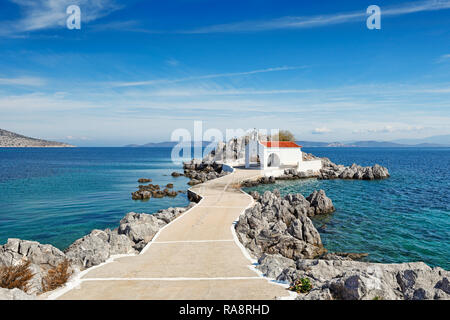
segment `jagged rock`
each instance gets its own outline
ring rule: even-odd
[[[63,252],[49,244],[40,244],[39,242],[10,238],[4,246],[0,246],[0,264],[9,266],[15,264],[24,259],[28,260],[33,264],[43,267],[54,267],[64,261],[65,257]]]
[[[138,182],[141,183],[145,183],[152,182],[152,179],[145,178],[142,178],[138,179]]]
[[[82,238],[77,240],[66,249],[65,252],[66,254],[72,262],[86,268],[99,264],[105,261],[109,258],[110,254],[109,255],[110,247],[108,240],[109,236],[105,231],[99,230],[93,230],[90,234],[85,236]]]
[[[89,234],[77,240],[66,249],[65,252],[66,256],[75,264],[84,268],[88,268],[106,261],[110,256],[118,254],[133,254],[137,252],[133,248],[134,243],[126,236],[122,234],[118,234],[117,230],[112,231],[108,229],[104,230],[94,230]]]
[[[241,215],[235,227],[240,240],[250,251],[254,255],[258,257],[264,253],[271,254],[279,254],[285,257],[294,259],[303,258],[313,258],[324,253],[325,250],[322,245],[319,234],[308,217],[306,213],[309,207],[309,203],[298,196],[293,196],[282,198],[277,190],[273,192],[267,191],[260,197],[252,208],[247,209],[243,215]]]
[[[377,164],[376,164],[372,167],[372,171],[373,173],[374,179],[382,179],[387,178],[389,177],[389,173],[387,169],[387,168],[381,166]]]
[[[123,234],[130,238],[135,244],[143,240],[146,244],[150,241],[160,228],[167,223],[162,220],[158,219],[156,216],[143,213],[138,213],[130,212],[120,221],[120,225],[118,231],[119,234]]]
[[[314,289],[309,294],[301,295],[297,299],[329,299],[362,300],[383,299],[387,300],[420,299],[449,299],[448,286],[448,277],[450,273],[440,268],[431,268],[421,262],[416,263],[384,264],[342,260],[297,259],[295,269],[291,261],[284,263],[283,259],[279,264],[264,263],[265,272],[271,274],[273,278],[291,283],[300,278],[309,278]],[[264,261],[271,261],[270,256],[265,256]]]
[[[185,176],[191,179],[188,184],[192,186],[198,184],[221,177],[229,173],[223,170],[223,165],[214,161],[209,161],[196,159],[192,159],[191,161],[183,163],[184,173]]]
[[[27,293],[17,288],[11,289],[1,288],[0,286],[0,300],[36,300],[36,296],[31,294],[27,294]]]
[[[250,195],[254,198],[252,199],[259,200],[260,198],[260,194],[256,191],[252,191],[251,193],[250,191]]]
[[[333,204],[331,199],[326,196],[324,191],[322,190],[318,190],[320,191],[315,190],[312,194],[307,197],[306,199],[310,204],[311,208],[314,208],[314,215],[327,214],[335,211],[335,208]]]
[[[189,200],[189,201],[197,203],[200,202],[201,198],[201,196],[200,196],[196,193],[190,190],[187,191],[187,196]]]
[[[170,189],[174,187],[175,186],[171,183],[169,183],[165,186]]]
[[[295,263],[293,260],[286,258],[279,254],[272,255],[264,254],[259,258],[257,269],[261,271],[264,275],[270,278],[277,278],[278,275],[283,272],[283,270],[290,267],[295,269]]]
[[[185,175],[183,173],[173,172],[171,174],[172,177],[177,177]]]
[[[326,158],[322,158],[322,168],[320,171],[319,179],[324,179],[337,179],[335,178],[347,179],[371,180],[388,178],[389,174],[388,169],[377,164],[372,167],[362,167],[353,163],[351,167],[346,167],[342,165],[337,165],[332,162]]]
[[[55,267],[57,266],[66,259],[66,257],[63,252],[49,244],[41,244],[35,241],[30,241],[18,239],[8,239],[7,243],[0,247],[0,266],[8,266],[15,265],[24,261],[31,261],[30,270],[34,275],[29,284],[30,288],[29,293],[37,293],[42,291],[42,278],[51,267]]]

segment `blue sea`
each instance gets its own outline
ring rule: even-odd
[[[310,152],[321,157],[328,157],[335,163],[347,165],[354,163],[367,166],[377,163],[387,167],[391,175],[389,179],[373,181],[347,180],[322,180],[312,179],[280,182],[275,185],[266,185],[246,189],[246,191],[256,190],[260,192],[277,188],[282,194],[293,193],[301,193],[306,197],[315,189],[323,189],[332,200],[336,208],[334,213],[313,219],[314,225],[318,228],[325,247],[330,251],[369,253],[367,261],[388,263],[422,261],[431,266],[440,266],[448,271],[450,267],[450,149],[409,148],[304,148],[304,152]]]
[[[48,243],[62,249],[94,229],[115,228],[123,216],[130,211],[152,213],[171,206],[183,206],[189,204],[185,194],[180,194],[175,198],[151,199],[145,202],[131,200],[131,192],[137,190],[138,178],[152,178],[154,184],[174,183],[176,190],[187,190],[187,179],[183,177],[174,178],[169,175],[173,171],[182,171],[181,166],[170,161],[171,148],[165,148],[0,148],[0,244],[6,242],[7,238],[14,237]],[[423,261],[430,265],[450,269],[450,194],[450,149],[412,148],[398,149],[376,148],[304,148],[305,152],[328,157],[335,163],[350,165],[354,162],[363,165],[380,164],[389,168],[391,178],[380,181],[331,180],[323,181],[315,179],[285,182],[248,189],[261,191],[277,188],[283,193],[298,192],[307,196],[315,189],[324,189],[338,210],[332,214],[314,219],[314,223],[319,229],[325,247],[332,251],[361,252],[369,253],[367,260],[381,262]]]
[[[75,240],[87,234],[93,229],[117,228],[121,219],[130,211],[152,213],[164,208],[187,205],[189,202],[185,194],[180,194],[175,198],[152,199],[145,201],[131,199],[131,192],[138,190],[138,178],[151,178],[153,184],[165,185],[169,183],[174,183],[174,190],[187,190],[188,179],[184,177],[173,178],[170,174],[174,171],[182,172],[182,166],[171,163],[171,149],[165,148],[0,148],[0,243],[4,243],[10,237],[33,240],[54,245],[63,250]]]

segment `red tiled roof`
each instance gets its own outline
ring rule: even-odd
[[[294,142],[290,141],[261,141],[260,143],[266,147],[269,148],[278,148],[276,147],[283,148],[300,148],[303,146],[298,145]]]

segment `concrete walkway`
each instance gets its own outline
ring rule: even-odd
[[[139,255],[117,258],[113,261],[88,270],[75,287],[59,295],[58,299],[187,299],[191,300],[214,299],[273,299],[277,297],[290,297],[285,287],[270,281],[257,273],[251,266],[251,262],[232,232],[233,223],[245,209],[253,203],[252,198],[235,187],[241,181],[260,176],[260,170],[235,169],[233,173],[221,178],[209,181],[190,189],[203,197],[201,202],[161,230]]]

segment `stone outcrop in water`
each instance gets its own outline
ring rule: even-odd
[[[207,161],[196,159],[192,159],[192,160],[183,164],[184,176],[192,179],[187,183],[192,186],[198,184],[224,176],[230,172],[223,170],[223,165],[214,161]]]
[[[390,176],[387,168],[381,166],[377,164],[371,167],[364,167],[354,164],[352,166],[348,167],[341,165],[337,165],[333,163],[329,162],[325,162],[326,166],[324,165],[320,172],[319,179],[346,179],[369,180],[376,180],[388,178]]]
[[[139,190],[131,193],[133,201],[134,200],[147,200],[151,198],[176,197],[179,193],[173,190],[169,190],[169,188],[173,188],[173,184],[169,184],[163,189],[158,185],[150,184],[148,185],[139,185]]]
[[[319,235],[308,216],[315,214],[315,208],[300,194],[289,195],[283,198],[276,189],[274,192],[266,191],[261,197],[256,193],[251,194],[256,200],[256,204],[251,208],[247,209],[235,226],[238,237],[243,244],[254,256],[259,257],[264,253],[271,254],[279,254],[284,257],[292,259],[307,258],[313,258],[324,254],[326,251],[323,246]]]
[[[307,197],[306,199],[310,204],[311,208],[314,210],[314,214],[310,214],[310,216],[313,215],[327,214],[335,211],[335,208],[330,198],[328,198],[323,190],[318,190],[320,191],[315,190],[312,194]]]

